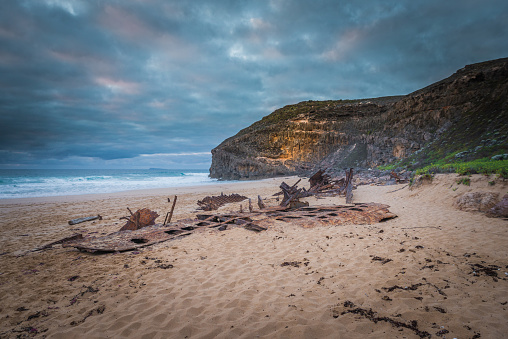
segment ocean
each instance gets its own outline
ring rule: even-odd
[[[134,169],[123,170],[115,169],[18,169],[12,170],[0,169],[0,199],[13,198],[40,197],[102,193],[110,193],[130,190],[205,185],[217,183],[216,179],[210,179],[208,170],[200,170]]]

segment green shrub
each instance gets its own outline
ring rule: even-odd
[[[487,158],[483,158],[468,162],[458,162],[446,164],[434,164],[421,168],[416,171],[416,175],[419,175],[427,173],[450,173],[454,172],[461,175],[482,174],[498,174],[501,178],[508,179],[508,160],[501,160],[493,161]]]
[[[460,178],[460,179],[456,181],[458,185],[462,184],[468,186],[470,186],[470,178],[468,177],[463,177],[465,178]]]

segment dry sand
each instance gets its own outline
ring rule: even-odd
[[[267,231],[256,233],[240,228],[223,231],[206,231],[134,251],[114,254],[89,254],[58,245],[49,250],[32,252],[35,248],[76,233],[99,235],[117,231],[123,223],[119,218],[127,214],[126,206],[132,209],[147,207],[160,213],[159,223],[170,208],[166,198],[179,195],[174,220],[192,217],[196,212],[196,201],[208,195],[238,193],[256,199],[258,194],[266,198],[273,194],[282,180],[292,185],[298,178],[283,178],[199,187],[127,192],[112,194],[43,198],[0,200],[1,221],[0,230],[0,338],[30,337],[71,338],[415,338],[428,336],[447,338],[504,338],[508,332],[508,224],[507,220],[487,218],[483,214],[459,211],[452,206],[455,197],[468,191],[493,191],[505,195],[508,184],[498,179],[493,187],[487,182],[494,179],[473,175],[470,186],[456,185],[456,175],[438,175],[432,183],[411,191],[402,185],[390,186],[360,186],[354,193],[354,202],[374,202],[388,204],[398,218],[373,225],[323,226],[304,228],[276,220]],[[105,216],[103,220],[68,226],[67,220],[98,214]],[[307,198],[311,205],[344,204],[343,196],[323,199]],[[219,213],[239,209],[239,203],[221,207]]]

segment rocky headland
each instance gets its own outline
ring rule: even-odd
[[[370,168],[397,162],[409,169],[417,168],[447,157],[469,160],[508,153],[508,58],[504,58],[465,66],[449,77],[408,95],[368,99],[350,100],[306,101],[283,107],[224,141],[212,151],[211,177],[223,179],[255,179],[287,175],[307,175],[321,168],[340,170],[347,167]]]

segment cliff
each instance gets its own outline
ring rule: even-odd
[[[229,138],[212,150],[211,177],[225,179],[253,179],[285,175],[307,174],[319,168],[373,167],[398,161],[408,166],[417,166],[429,163],[434,159],[462,153],[465,158],[484,156],[503,151],[507,152],[508,118],[508,58],[504,58],[466,66],[447,78],[410,94],[404,96],[351,100],[307,101],[281,108]]]

